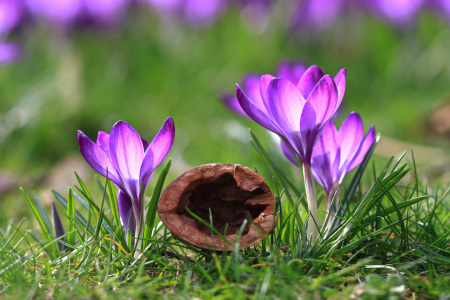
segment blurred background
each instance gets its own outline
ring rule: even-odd
[[[94,140],[99,130],[109,132],[116,121],[125,120],[135,128],[143,138],[152,139],[168,116],[173,116],[176,128],[175,144],[169,156],[174,159],[169,181],[193,166],[212,162],[239,163],[259,171],[271,181],[264,162],[250,145],[248,128],[252,128],[282,167],[294,177],[300,172],[282,157],[277,140],[255,123],[242,118],[228,110],[221,100],[225,93],[234,93],[234,86],[249,72],[273,74],[279,61],[301,61],[308,65],[318,65],[328,74],[335,75],[340,68],[347,68],[347,88],[337,124],[352,111],[360,112],[367,130],[372,123],[382,137],[374,158],[385,163],[388,157],[413,149],[420,177],[431,183],[450,181],[450,0],[113,0],[0,0],[0,205],[2,218],[15,218],[27,210],[19,185],[51,202],[50,187],[66,195],[68,187],[75,183],[74,168],[84,180],[93,182],[94,174],[79,152],[75,131],[81,130]]]

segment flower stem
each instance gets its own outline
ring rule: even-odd
[[[319,234],[318,227],[318,215],[317,204],[316,193],[313,175],[312,176],[311,166],[307,164],[302,164],[303,174],[305,184],[306,194],[309,212],[311,217],[308,222],[308,226],[307,233],[308,237],[311,237],[311,243],[315,243],[317,239]]]
[[[340,181],[336,180],[331,188],[331,190],[328,195],[328,202],[327,213],[329,214],[328,223],[326,228],[328,232],[330,230],[335,218],[335,216],[338,210],[340,194],[340,187],[339,182]]]

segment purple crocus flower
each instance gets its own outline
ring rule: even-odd
[[[3,64],[7,64],[12,63],[18,60],[21,54],[21,50],[19,46],[13,43],[0,43],[0,65]]]
[[[327,193],[328,199],[328,206],[327,211],[330,215],[328,226],[331,226],[334,216],[337,211],[339,202],[340,186],[346,174],[359,165],[360,165],[375,139],[375,130],[373,124],[365,135],[362,120],[358,113],[352,112],[345,120],[338,131],[332,120],[326,125],[313,151],[311,165],[314,178],[320,183]],[[287,147],[282,143],[283,152],[290,161],[298,166],[297,162]]]
[[[260,96],[253,99],[246,96],[240,87],[236,84],[237,98],[242,108],[249,117],[265,128],[277,134],[292,147],[293,151],[298,155],[302,163],[310,165],[312,150],[319,137],[321,132],[338,108],[344,95],[346,80],[346,69],[341,69],[334,79],[328,75],[324,76],[322,71],[316,66],[311,66],[303,75],[296,86],[285,78],[276,78],[270,75],[263,75],[260,82]]]
[[[110,134],[103,132],[99,132],[96,144],[92,141],[82,132],[78,130],[78,141],[81,153],[91,167],[100,174],[109,178],[120,190],[118,196],[118,206],[121,219],[126,231],[130,231],[132,236],[136,236],[139,232],[143,234],[143,225],[146,220],[142,220],[143,214],[143,200],[144,192],[156,167],[164,160],[173,145],[175,132],[173,120],[169,117],[164,124],[156,136],[150,144],[141,138],[134,128],[124,121],[118,121],[113,127]]]
[[[336,183],[341,184],[346,174],[352,170],[360,164],[375,139],[375,130],[373,124],[370,128],[366,135],[363,138],[363,124],[361,118],[358,113],[352,112],[343,123],[338,132],[332,120],[326,125],[313,151],[311,165],[313,174],[315,178],[322,186],[329,196],[332,191],[333,187]],[[298,166],[297,162],[283,141],[282,144],[282,150],[286,157],[294,164]]]
[[[277,77],[281,77],[287,79],[296,85],[305,71],[306,69],[306,64],[302,62],[292,62],[283,60],[277,65],[275,73]],[[258,107],[263,107],[264,105],[262,101],[260,89],[260,80],[262,74],[256,73],[249,73],[242,79],[241,83],[242,88],[246,93],[250,99],[251,99],[256,103]],[[221,98],[225,105],[233,112],[240,116],[245,118],[249,118],[245,112],[240,105],[236,96],[228,93],[225,93]]]
[[[345,91],[346,79],[346,73],[345,69],[340,70],[334,79],[328,75],[323,76],[323,72],[315,65],[306,71],[296,85],[284,78],[276,78],[270,75],[261,76],[260,84],[261,104],[257,100],[248,98],[240,87],[236,84],[236,92],[239,103],[247,115],[262,126],[278,135],[289,147],[301,161],[304,175],[308,208],[314,221],[308,223],[308,232],[314,242],[318,236],[318,231],[315,224],[318,220],[316,195],[313,177],[311,171],[311,161],[313,149],[325,126],[329,122],[341,103]]]
[[[18,25],[21,20],[23,16],[23,7],[20,0],[0,0],[0,35],[5,35],[9,33]]]
[[[359,165],[362,161],[367,152],[375,140],[375,130],[373,124],[364,137],[364,129],[362,119],[358,113],[352,112],[345,120],[338,131],[332,121],[327,124],[320,138],[313,151],[312,160],[312,168],[313,174],[316,179],[324,188],[329,196],[335,183],[341,184],[346,174]]]

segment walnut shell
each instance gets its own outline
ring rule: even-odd
[[[186,210],[186,206],[196,215],[202,218],[205,222],[210,223],[210,211],[212,216],[213,227],[222,234],[233,245],[244,220],[248,222],[239,241],[239,248],[243,249],[251,246],[265,238],[267,234],[271,232],[278,219],[274,207],[277,198],[270,190],[263,177],[249,168],[236,164],[208,164],[193,168],[180,176],[165,188],[161,196],[158,208],[158,213],[162,221],[176,239],[202,249],[214,249],[220,251],[231,251],[232,247],[218,235],[212,234],[210,229],[201,222],[196,219]]]

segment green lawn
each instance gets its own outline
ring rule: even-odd
[[[92,299],[159,298],[244,299],[248,298],[367,299],[446,299],[450,296],[449,171],[445,164],[437,171],[429,166],[437,162],[417,157],[417,170],[413,161],[407,166],[394,161],[384,173],[390,154],[374,152],[361,180],[352,181],[353,171],[344,182],[344,189],[356,188],[342,196],[349,201],[344,220],[353,220],[345,237],[336,235],[322,239],[317,245],[308,245],[302,237],[302,226],[306,216],[301,205],[298,219],[280,216],[277,230],[261,243],[246,250],[221,253],[202,251],[178,242],[163,228],[149,238],[150,248],[136,260],[131,248],[122,252],[124,235],[112,214],[107,199],[115,199],[113,194],[104,195],[90,169],[84,179],[93,203],[103,208],[104,216],[92,203],[86,211],[75,197],[75,206],[87,224],[75,220],[74,242],[66,252],[60,252],[53,238],[49,198],[55,201],[66,228],[68,212],[56,198],[42,196],[50,188],[49,177],[68,155],[75,154],[83,164],[76,138],[78,128],[94,139],[98,130],[109,131],[117,120],[127,120],[144,138],[151,139],[169,115],[174,118],[176,130],[175,144],[169,155],[173,160],[165,185],[190,168],[207,163],[239,163],[260,172],[284,204],[289,202],[278,176],[251,145],[248,127],[256,134],[273,161],[299,191],[287,188],[296,204],[304,189],[299,171],[283,158],[268,133],[253,122],[241,119],[227,110],[217,98],[222,91],[231,91],[247,72],[272,73],[279,59],[302,60],[309,64],[318,64],[325,72],[333,75],[344,66],[347,70],[347,84],[342,119],[351,111],[360,112],[366,129],[373,123],[380,136],[406,142],[405,151],[412,143],[443,154],[444,162],[449,162],[449,137],[432,131],[428,122],[432,113],[449,101],[450,63],[450,29],[446,23],[432,15],[423,14],[416,27],[399,30],[373,19],[352,16],[339,20],[333,27],[320,31],[287,31],[276,9],[270,28],[261,35],[254,35],[244,26],[237,11],[232,11],[211,27],[194,30],[182,24],[167,23],[146,12],[138,12],[121,27],[110,31],[74,31],[68,37],[52,35],[48,28],[27,28],[13,37],[24,46],[24,57],[17,63],[0,67],[0,169],[15,172],[20,180],[12,192],[0,196],[0,298],[83,298]],[[41,227],[18,188],[22,185],[33,204],[42,203],[50,222]],[[89,203],[89,196],[72,174],[65,187],[76,183],[75,193]],[[162,165],[157,170],[147,191],[149,198],[153,193]],[[279,207],[279,212],[293,213],[289,206]],[[68,200],[68,189],[56,190]],[[109,232],[99,218],[108,218]],[[323,203],[320,218],[325,219]],[[42,228],[50,228],[48,237]]]

